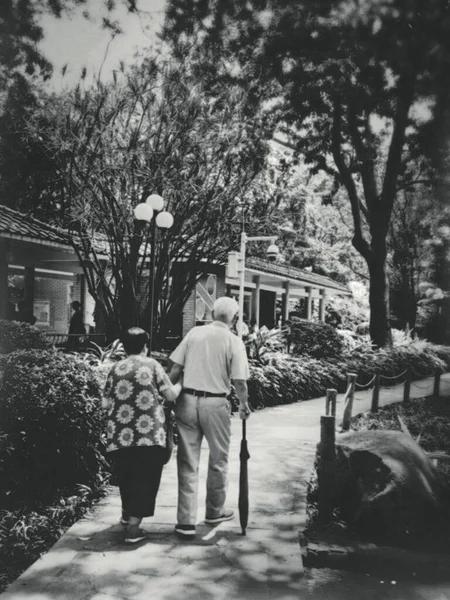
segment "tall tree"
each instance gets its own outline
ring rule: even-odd
[[[388,238],[388,256],[387,261],[390,286],[390,310],[395,320],[395,328],[402,329],[408,327],[413,331],[416,326],[418,303],[421,298],[421,285],[425,283],[437,283],[437,278],[433,271],[435,271],[436,231],[435,224],[439,213],[438,206],[433,193],[421,186],[414,190],[408,190],[398,195],[393,211]]]
[[[33,212],[44,218],[51,217],[57,206],[51,206],[51,199],[54,194],[54,186],[57,181],[55,174],[56,163],[50,155],[45,152],[39,139],[34,139],[29,136],[27,130],[27,122],[30,111],[39,110],[39,100],[36,88],[24,77],[16,72],[8,90],[3,112],[0,116],[0,203],[25,212]],[[45,118],[40,123],[40,128],[45,129]],[[39,210],[43,203],[45,197],[45,211]],[[47,122],[47,128],[51,128],[52,124]]]
[[[165,198],[168,210],[174,215],[174,225],[160,239],[157,245],[154,301],[157,309],[156,338],[161,340],[172,318],[179,313],[207,262],[225,260],[229,250],[236,245],[241,225],[237,207],[242,200],[265,207],[270,203],[270,193],[264,194],[264,185],[259,185],[258,203],[254,202],[250,193],[263,170],[268,149],[262,134],[269,121],[245,115],[245,91],[236,86],[216,86],[214,93],[206,94],[203,86],[184,63],[146,59],[139,65],[118,75],[116,82],[83,91],[79,88],[62,98],[50,98],[42,109],[46,120],[53,123],[52,129],[40,129],[42,118],[38,111],[31,111],[29,127],[34,139],[40,138],[49,155],[57,160],[62,221],[73,233],[73,242],[86,276],[90,292],[97,301],[108,323],[111,337],[126,327],[145,321],[149,295],[148,276],[149,232],[147,226],[134,219],[133,208],[151,193],[158,193]],[[102,254],[109,258],[106,271]],[[182,262],[183,269],[174,268]]]
[[[52,65],[39,49],[38,44],[43,38],[44,34],[40,19],[45,14],[50,14],[58,18],[75,7],[82,7],[89,8],[90,0],[1,0],[0,5],[0,89],[4,89],[12,76],[17,72],[29,75],[39,74],[45,79],[50,78],[52,71]],[[116,4],[116,0],[102,0],[105,10],[105,14],[102,26],[118,32],[119,24],[109,18],[108,14],[114,11]],[[136,10],[136,0],[122,0],[131,12]],[[86,9],[84,13],[88,18],[88,13]]]
[[[427,154],[432,144],[432,120],[425,118],[433,113],[436,93],[449,87],[450,9],[447,0],[430,0],[425,7],[422,0],[357,0],[345,2],[338,0],[229,0],[169,0],[164,36],[166,40],[181,51],[183,46],[197,43],[199,61],[211,65],[213,55],[217,75],[240,81],[253,77],[254,95],[268,93],[270,110],[276,110],[284,133],[290,137],[313,171],[325,170],[335,181],[334,193],[342,186],[349,197],[353,221],[353,245],[366,261],[370,279],[370,333],[375,345],[382,346],[389,343],[390,335],[386,270],[387,237],[394,204],[399,190],[410,188],[424,178],[410,167]]]

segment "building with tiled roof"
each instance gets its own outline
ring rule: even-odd
[[[11,311],[23,299],[27,310],[37,317],[36,325],[49,331],[67,331],[71,312],[70,305],[74,299],[82,302],[86,324],[93,328],[94,301],[88,292],[83,272],[72,244],[73,240],[68,232],[4,206],[0,206],[0,318],[11,317]],[[304,317],[324,319],[326,298],[335,295],[349,294],[349,290],[343,285],[328,277],[294,268],[286,264],[247,257],[245,267],[244,311],[249,319],[271,328],[280,319],[286,320],[295,304],[304,304]],[[237,297],[239,286],[237,275],[229,271],[225,265],[211,264],[206,269],[207,273],[198,283],[183,309],[179,324],[174,330],[177,335],[183,335],[196,324],[208,322],[211,318],[211,309],[216,297],[226,294]],[[94,242],[106,265],[109,253],[106,241],[98,239]],[[176,268],[183,269],[183,261]]]

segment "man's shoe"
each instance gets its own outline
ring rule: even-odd
[[[232,520],[234,517],[234,511],[232,510],[226,510],[218,517],[212,518],[206,517],[204,521],[205,523],[206,524],[211,525],[215,525],[220,523],[226,521]]]
[[[142,541],[146,539],[147,537],[147,532],[141,529],[137,528],[135,529],[128,529],[128,530],[125,536],[125,543],[130,544],[134,544]]]
[[[180,535],[184,537],[191,538],[195,536],[196,531],[195,529],[195,525],[189,525],[177,524],[175,527],[175,532]]]

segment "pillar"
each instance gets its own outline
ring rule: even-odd
[[[312,316],[312,312],[313,292],[313,288],[309,286],[304,289],[308,292],[308,296],[306,300],[307,304],[306,319],[311,322]]]
[[[35,270],[34,266],[25,266],[24,283],[24,304],[25,310],[27,315],[34,315],[34,308],[35,274]]]
[[[256,285],[256,287],[252,289],[252,310],[251,308],[252,317],[256,322],[259,326],[260,314],[260,276],[258,275],[253,277],[253,281]]]
[[[288,279],[283,285],[284,289],[284,293],[282,297],[282,324],[284,325],[286,321],[289,317],[289,309],[290,287],[290,283]]]
[[[325,289],[324,289],[320,291],[320,296],[319,313],[319,317],[320,321],[324,322],[325,320],[325,310],[326,300],[327,294]]]
[[[8,269],[7,246],[7,242],[0,240],[0,319],[7,319],[8,315]]]

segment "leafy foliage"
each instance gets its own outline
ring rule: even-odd
[[[126,357],[126,353],[124,349],[121,341],[118,339],[106,347],[103,348],[94,342],[90,341],[90,346],[85,353],[98,359],[99,363],[103,363],[107,361],[115,361],[120,360]]]
[[[149,302],[154,302],[156,320],[153,331],[160,343],[202,273],[202,266],[209,261],[225,261],[229,250],[237,243],[242,216],[237,208],[241,200],[248,200],[250,218],[254,210],[264,213],[277,193],[275,186],[270,187],[262,175],[268,149],[262,133],[271,127],[270,119],[248,114],[246,92],[237,86],[217,85],[212,89],[193,73],[186,61],[144,59],[131,69],[118,72],[115,82],[88,90],[77,89],[60,98],[48,98],[39,111],[31,111],[29,117],[29,137],[34,140],[39,140],[46,153],[58,162],[60,224],[70,228],[76,252],[84,270],[89,290],[106,322],[109,340],[117,337],[122,329],[148,320]],[[153,228],[134,218],[134,208],[152,193],[163,194],[166,209],[176,217],[170,230],[157,232],[154,298],[150,298],[148,264]],[[111,269],[105,273],[102,256],[107,253]],[[250,192],[258,183],[258,195],[255,199]],[[53,127],[41,126],[51,121]],[[176,268],[181,260],[184,268]]]
[[[303,319],[293,318],[290,327],[290,335],[292,346],[291,351],[297,355],[306,355],[316,358],[322,358],[339,356],[342,350],[342,342],[340,337],[332,326],[321,322],[314,322]]]
[[[337,0],[284,1],[249,3],[245,0],[198,2],[194,0],[169,0],[165,27],[165,39],[180,52],[187,45],[198,45],[198,62],[211,74],[214,63],[216,78],[252,82],[255,96],[259,93],[269,100],[267,106],[279,116],[280,128],[315,173],[323,171],[333,179],[331,193],[323,200],[330,201],[340,188],[345,189],[350,202],[353,220],[353,245],[366,261],[370,276],[371,338],[381,347],[389,342],[389,317],[387,309],[386,264],[388,228],[398,192],[430,181],[430,153],[440,122],[432,116],[443,116],[431,95],[438,94],[448,102],[449,91],[448,72],[450,14],[446,2],[435,0],[428,3],[426,13],[417,0],[345,3]],[[418,109],[426,106],[428,113]]]
[[[26,502],[29,506],[41,502],[50,502],[64,490],[73,489],[79,484],[94,485],[105,465],[102,453],[105,416],[101,409],[99,384],[91,368],[76,357],[52,351],[16,351],[3,357],[2,364],[3,376],[0,386],[0,471],[2,482],[0,497],[0,508],[16,507],[18,502]]]
[[[51,343],[45,337],[39,329],[24,322],[0,320],[0,354],[7,354],[19,350],[45,350],[51,348]]]
[[[86,6],[86,0],[22,0],[18,2],[14,0],[2,0],[0,7],[0,88],[4,87],[5,81],[16,73],[24,72],[29,76],[40,74],[46,80],[51,76],[52,66],[39,50],[38,43],[44,38],[44,31],[40,21],[41,17],[46,14],[50,14],[55,17],[60,18],[64,12],[68,12],[76,6]],[[119,23],[103,18],[103,26],[108,28],[117,33],[119,32]],[[115,3],[110,0],[104,0],[105,14],[109,13],[113,10]],[[136,8],[135,0],[127,0],[128,8],[132,13]],[[89,18],[89,13],[85,10],[83,14]]]
[[[327,300],[325,308],[325,322],[333,326],[358,333],[358,327],[369,321],[370,314],[368,292],[364,284],[356,281],[351,281],[348,285],[352,293],[352,297],[342,296],[333,296]]]
[[[401,375],[398,379],[381,380],[383,386],[390,385],[404,381],[404,369],[411,368],[413,381],[450,369],[450,348],[443,346],[437,346],[421,341],[414,341],[407,346],[391,349],[373,349],[369,340],[367,345],[358,347],[348,354],[343,354],[338,358],[317,359],[304,355],[297,357],[285,355],[272,355],[265,364],[254,360],[250,360],[250,378],[248,382],[250,405],[255,409],[307,400],[325,395],[327,389],[337,389],[340,394],[346,391],[348,373],[357,373],[357,383],[364,385],[371,381],[375,372],[390,378]],[[236,410],[239,403],[234,393],[231,400]]]
[[[265,326],[261,326],[255,333],[251,333],[245,342],[248,352],[248,356],[256,360],[262,361],[270,355],[278,351],[283,350],[285,346],[284,331],[276,328],[269,329]]]
[[[0,509],[0,592],[12,581],[49,549],[72,524],[82,517],[95,501],[104,496],[107,490],[108,475],[104,473],[92,487],[80,485],[75,488],[72,494],[65,494],[54,500],[51,505],[38,505],[32,510],[23,506],[12,510]]]

